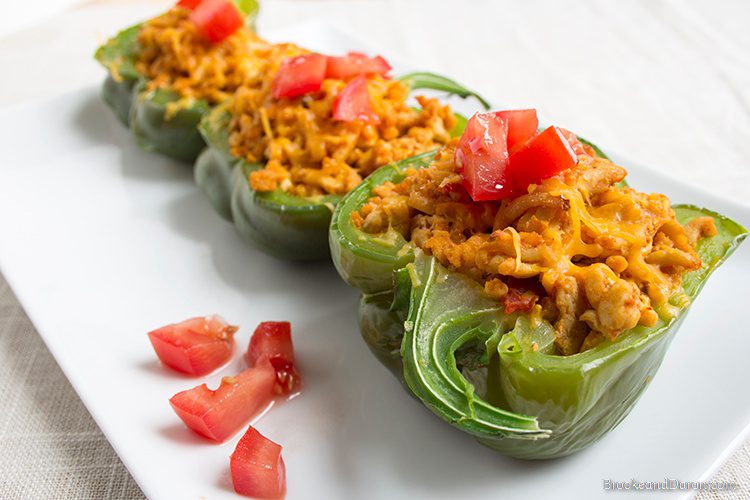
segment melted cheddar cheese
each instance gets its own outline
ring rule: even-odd
[[[294,99],[274,99],[271,94],[271,85],[275,71],[269,71],[264,85],[240,88],[232,102],[232,115],[230,143],[232,154],[252,162],[266,162],[266,167],[249,175],[252,188],[260,192],[279,189],[300,196],[311,196],[346,193],[359,184],[363,178],[380,166],[438,148],[450,140],[450,132],[456,124],[456,119],[449,107],[443,105],[436,99],[417,97],[420,110],[406,104],[410,89],[402,82],[375,75],[366,78],[373,110],[378,117],[377,123],[360,121],[345,122],[332,119],[334,102],[348,82],[337,79],[326,79],[318,92]]]
[[[661,194],[647,194],[616,185],[626,177],[625,169],[592,154],[579,155],[577,166],[529,187],[527,194],[496,202],[473,202],[466,193],[454,161],[455,141],[443,149],[430,167],[408,171],[405,179],[398,184],[386,183],[375,188],[373,198],[352,216],[355,224],[365,232],[376,234],[394,229],[449,268],[468,275],[484,285],[486,294],[504,303],[506,312],[523,311],[529,313],[540,305],[542,316],[555,324],[557,351],[566,356],[598,345],[604,339],[614,340],[621,333],[638,325],[654,325],[658,319],[658,311],[667,314],[670,298],[680,295],[682,274],[702,266],[694,247],[696,239],[717,233],[711,218],[700,218],[684,228],[676,221],[669,199]]]
[[[173,91],[183,98],[179,104],[186,106],[197,100],[204,100],[212,105],[223,101],[230,97],[236,89],[256,76],[258,71],[258,62],[256,54],[261,55],[271,46],[244,26],[219,43],[212,43],[202,38],[189,18],[190,10],[175,7],[164,14],[144,22],[138,34],[139,51],[136,69],[148,79],[148,90],[165,89]]]

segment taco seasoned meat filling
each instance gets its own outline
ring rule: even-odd
[[[202,99],[213,105],[225,100],[256,74],[259,60],[271,46],[247,28],[240,28],[218,43],[212,42],[200,33],[197,24],[190,19],[191,10],[176,7],[143,23],[138,34],[139,54],[135,65],[137,70],[148,79],[147,86],[149,90],[168,89],[187,99]]]
[[[573,166],[500,200],[474,201],[467,191],[466,170],[459,167],[461,145],[456,140],[447,145],[427,168],[408,171],[404,180],[396,184],[387,182],[374,188],[372,199],[351,216],[356,227],[369,234],[396,231],[451,270],[460,272],[483,284],[486,294],[502,303],[507,314],[518,310],[551,321],[555,328],[555,344],[559,354],[568,355],[588,350],[606,339],[615,340],[620,333],[638,325],[653,326],[660,316],[671,316],[669,300],[682,294],[681,280],[684,273],[701,268],[701,261],[694,248],[697,239],[717,234],[713,219],[704,216],[681,226],[666,195],[646,194],[618,184],[626,177],[626,171],[569,136],[571,148],[578,152]]]
[[[393,78],[389,76],[391,67],[383,57],[353,52],[337,56],[329,56],[290,46],[275,46],[264,59],[267,65],[251,83],[240,86],[233,97],[207,114],[201,122],[200,131],[209,147],[196,159],[195,180],[221,216],[233,222],[241,236],[268,254],[284,259],[313,260],[329,258],[328,230],[333,211],[340,200],[380,166],[408,162],[423,154],[431,154],[463,131],[467,120],[436,99],[413,95],[417,89],[431,89],[465,98],[474,97],[484,106],[487,101],[455,81],[428,72],[416,72]]]
[[[347,193],[361,182],[363,178],[380,166],[438,148],[448,142],[457,121],[450,107],[433,98],[417,97],[418,110],[407,104],[410,89],[405,83],[383,76],[390,68],[387,64],[373,73],[331,74],[330,59],[318,54],[306,54],[306,58],[323,58],[316,69],[321,81],[314,83],[314,89],[300,94],[293,90],[279,90],[280,83],[296,64],[289,59],[274,78],[267,78],[263,85],[255,87],[244,86],[239,88],[231,105],[232,116],[230,142],[232,155],[243,158],[250,163],[265,162],[265,167],[250,174],[251,188],[262,193],[279,189],[296,196],[310,196]],[[305,65],[318,61],[293,58]],[[366,59],[362,54],[345,56]],[[300,76],[295,74],[297,83],[306,78]]]

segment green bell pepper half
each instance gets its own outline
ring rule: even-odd
[[[98,48],[94,58],[110,71],[102,86],[102,98],[111,108],[120,121],[131,130],[139,146],[144,150],[159,153],[181,162],[192,164],[206,145],[197,128],[203,116],[211,108],[205,100],[198,100],[172,114],[167,112],[167,106],[179,100],[179,95],[166,89],[147,90],[147,78],[135,69],[140,49],[137,37],[142,24],[137,24],[122,31]],[[235,4],[246,17],[246,25],[253,29],[258,10],[257,0],[235,0]]]
[[[229,124],[232,117],[225,106],[218,106],[204,117],[199,128],[208,146],[198,158],[195,165],[194,174],[196,183],[206,195],[218,214],[233,223],[241,236],[272,256],[289,260],[315,260],[326,259],[329,255],[328,230],[335,205],[340,201],[342,195],[330,195],[314,197],[303,197],[291,195],[281,190],[261,193],[255,191],[250,187],[248,176],[254,170],[262,168],[263,164],[249,164],[244,160],[232,156],[229,147]],[[412,90],[425,88],[441,90],[463,97],[478,96],[454,81],[427,73],[421,73],[419,78],[407,76],[407,82]],[[403,167],[422,162],[433,155],[435,151],[397,162]],[[457,114],[458,123],[451,133],[454,137],[462,134],[467,119]],[[478,97],[483,104],[487,102]]]
[[[675,316],[652,327],[639,326],[621,334],[615,342],[606,341],[593,349],[567,357],[555,353],[553,327],[545,320],[534,326],[522,313],[506,314],[498,302],[489,299],[479,284],[467,277],[449,270],[413,246],[395,231],[380,236],[363,233],[352,224],[351,213],[361,208],[372,195],[373,187],[387,181],[398,182],[405,176],[404,168],[389,165],[376,171],[341,201],[336,208],[329,233],[332,257],[339,273],[348,283],[363,291],[358,314],[362,337],[376,357],[400,378],[410,392],[441,419],[474,436],[482,443],[506,455],[530,459],[544,459],[568,455],[593,444],[609,432],[628,414],[658,369],[670,343],[708,276],[733,252],[748,233],[740,224],[713,212],[691,206],[674,206],[677,218],[683,224],[698,216],[713,216],[719,235],[699,241],[696,247],[704,266],[683,276],[684,296],[671,299]]]

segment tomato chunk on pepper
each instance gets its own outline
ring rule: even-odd
[[[499,200],[524,193],[530,184],[538,184],[543,180],[575,165],[577,161],[577,151],[585,152],[583,146],[574,134],[556,127],[549,127],[537,135],[538,118],[534,109],[476,113],[469,121],[457,145],[455,156],[455,161],[460,170],[464,186],[473,201]]]
[[[494,200],[510,196],[513,188],[507,173],[508,161],[507,137],[508,133],[507,122],[494,113],[476,113],[467,123],[465,130],[458,143],[455,154],[455,160],[461,171],[464,186],[471,198],[475,201]]]
[[[537,113],[535,109],[524,109],[520,110],[511,110],[499,111],[494,114],[505,121],[507,125],[507,148],[509,152],[513,152],[517,147],[523,144],[534,136],[537,132],[539,126],[538,121]]]
[[[213,441],[222,442],[235,434],[253,418],[264,410],[273,401],[276,376],[275,370],[267,359],[263,359],[253,367],[247,369],[233,377],[224,377],[216,390],[211,390],[204,384],[176,394],[170,399],[171,406],[188,428]]]
[[[511,155],[509,161],[511,166],[513,181],[519,191],[524,190],[531,184],[538,184],[543,180],[573,166],[577,163],[577,156],[568,141],[557,127],[551,126],[530,140]]]
[[[364,54],[357,52],[350,52],[346,55],[341,57],[328,56],[326,75],[327,78],[346,79],[360,75],[371,75],[375,74],[386,75],[392,68],[385,59],[379,55],[371,58]]]
[[[286,59],[282,64],[272,83],[272,95],[274,99],[299,97],[308,93],[318,91],[325,77],[327,62],[327,57],[320,54],[307,54]]]
[[[238,328],[229,324],[218,315],[192,318],[182,322],[165,326],[148,333],[149,338],[158,357],[163,364],[175,370],[191,375],[198,376],[208,374],[227,362],[230,358],[234,347],[234,341],[233,336]]]
[[[220,42],[228,37],[238,30],[244,23],[242,15],[234,4],[229,0],[203,0],[194,6],[189,18],[195,25],[200,35],[212,43]]]
[[[285,464],[281,454],[282,450],[281,446],[266,438],[251,426],[240,440],[230,458],[230,468],[232,481],[235,491],[240,494],[256,498],[275,499],[283,497],[286,492],[286,475]]]
[[[204,0],[179,0],[176,5],[179,7],[185,8],[191,10],[196,9],[194,8]]]
[[[358,76],[349,82],[337,96],[333,108],[333,119],[343,121],[354,121],[358,120],[376,122],[380,120],[373,110],[365,76]]]
[[[290,394],[297,391],[301,383],[301,379],[295,367],[295,360],[291,332],[291,324],[286,321],[275,322],[269,321],[260,323],[251,338],[246,355],[247,362],[252,366],[264,358],[268,359],[276,371],[276,378],[275,391],[279,394]]]
[[[567,140],[574,152],[578,155],[584,154],[588,154],[581,142],[575,134],[569,130],[565,129],[559,126],[558,129],[563,136]]]

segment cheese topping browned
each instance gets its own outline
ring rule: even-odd
[[[252,162],[266,162],[265,168],[250,174],[252,188],[258,191],[283,190],[295,195],[306,196],[346,193],[360,183],[363,178],[380,166],[438,148],[450,140],[450,130],[456,125],[456,119],[449,106],[442,105],[436,98],[416,97],[421,109],[414,109],[407,104],[409,89],[403,82],[371,75],[368,79],[368,89],[374,111],[379,119],[378,123],[337,121],[332,118],[334,101],[347,82],[336,79],[325,79],[319,92],[293,99],[273,99],[270,90],[272,78],[268,78],[265,85],[257,87],[241,87],[232,103],[232,133],[230,139],[233,154]]]
[[[661,194],[648,194],[615,185],[625,178],[626,171],[608,160],[589,155],[579,155],[577,166],[530,187],[527,194],[501,201],[473,202],[467,195],[454,162],[455,141],[440,152],[430,167],[408,171],[405,179],[398,184],[386,183],[373,189],[374,197],[353,216],[354,223],[367,233],[382,233],[392,229],[451,269],[465,274],[482,283],[487,294],[502,302],[507,312],[536,310],[555,325],[557,349],[563,356],[583,351],[638,325],[654,326],[660,314],[669,315],[669,299],[681,293],[682,274],[702,266],[694,247],[698,238],[717,234],[712,218],[700,218],[683,227],[676,219],[668,198]]]
[[[188,100],[204,99],[211,105],[224,101],[233,94],[235,90],[258,73],[258,61],[254,54],[262,55],[271,46],[248,29],[243,27],[219,43],[212,43],[202,38],[189,18],[189,10],[177,7],[142,24],[138,35],[139,53],[136,69],[149,79],[148,86],[150,90],[161,88],[171,90]]]
[[[169,106],[172,112],[201,98],[212,105],[231,99],[228,111],[232,114],[230,142],[231,153],[250,162],[266,162],[265,169],[251,173],[252,188],[259,191],[283,190],[301,196],[344,194],[360,183],[363,178],[380,166],[438,148],[448,141],[457,120],[449,107],[440,104],[437,99],[417,98],[420,109],[415,109],[406,103],[410,88],[401,82],[378,76],[368,76],[368,90],[378,123],[334,121],[332,117],[333,102],[348,82],[335,79],[324,80],[320,91],[297,99],[273,99],[270,87],[283,59],[310,52],[293,44],[269,44],[244,27],[219,43],[211,43],[201,38],[189,17],[189,10],[177,7],[142,24],[138,37],[140,52],[135,68],[148,78],[148,89],[166,89],[176,92],[183,99]]]

